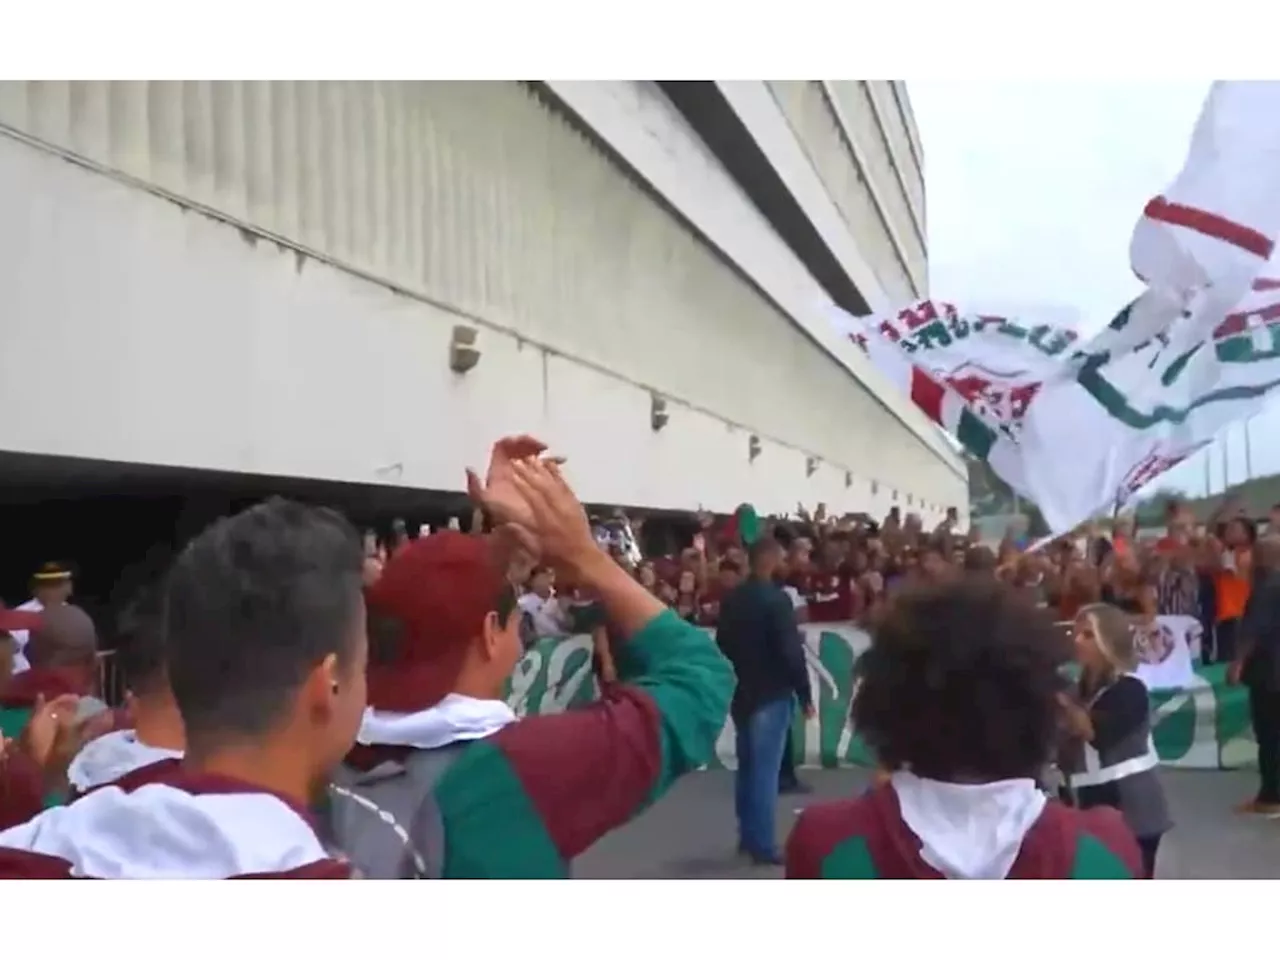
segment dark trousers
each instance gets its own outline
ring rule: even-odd
[[[1145,837],[1137,838],[1143,860],[1144,879],[1154,879],[1156,858],[1161,839],[1160,834],[1152,837]]]
[[[1260,785],[1257,800],[1261,803],[1280,804],[1280,692],[1260,685],[1249,687],[1249,702],[1252,727],[1257,744]]]
[[[1212,640],[1212,653],[1203,658],[1205,663],[1229,663],[1234,660],[1236,649],[1236,640],[1239,623],[1238,619],[1219,621],[1214,628]]]

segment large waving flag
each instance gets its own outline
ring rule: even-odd
[[[1280,82],[1220,82],[1213,85],[1197,123],[1184,166],[1170,187],[1147,204],[1132,236],[1129,260],[1147,289],[1089,341],[1082,344],[1074,330],[1033,320],[966,313],[949,303],[929,299],[891,314],[856,318],[832,306],[832,318],[915,404],[1019,493],[1037,504],[1050,528],[1061,533],[1102,510],[1121,504],[1145,484],[1210,442],[1223,427],[1254,414],[1280,385],[1280,267],[1266,271],[1280,227]]]

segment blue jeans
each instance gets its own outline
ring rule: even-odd
[[[738,821],[740,846],[748,853],[761,858],[772,858],[778,855],[775,831],[776,804],[778,799],[778,773],[793,715],[793,698],[789,695],[760,706],[742,723],[736,725],[736,745],[737,767],[735,782],[735,811]]]

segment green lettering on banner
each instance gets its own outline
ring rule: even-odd
[[[1029,340],[1030,344],[1036,348],[1047,357],[1053,357],[1062,353],[1073,343],[1075,338],[1070,332],[1047,325],[1041,325],[1033,328]]]
[[[950,331],[943,321],[935,320],[920,328],[915,334],[917,341],[922,348],[929,349],[936,347],[944,348],[952,345],[953,339]]]
[[[1151,692],[1153,741],[1163,764],[1198,769],[1235,769],[1256,764],[1256,745],[1252,737],[1246,689],[1226,686],[1224,666],[1198,669],[1199,685],[1187,690]],[[817,714],[811,721],[798,714],[791,730],[797,759],[810,767],[871,766],[875,759],[847,722],[853,690],[853,668],[857,657],[869,644],[867,633],[850,624],[813,624],[801,628]],[[519,716],[561,712],[590,704],[598,695],[590,667],[591,643],[587,636],[542,640],[520,660],[508,685],[506,700]],[[734,726],[730,718],[722,729],[712,768],[736,767]]]
[[[1125,392],[1115,386],[1106,376],[1106,365],[1110,358],[1107,353],[1087,357],[1077,373],[1077,382],[1114,419],[1135,430],[1146,430],[1159,424],[1182,424],[1196,409],[1218,403],[1239,402],[1252,400],[1265,394],[1280,385],[1280,378],[1248,385],[1236,385],[1193,395],[1182,407],[1157,402],[1148,410],[1140,410],[1133,406]],[[1180,359],[1173,362],[1173,367],[1184,362]]]
[[[1218,340],[1215,345],[1217,359],[1224,363],[1237,363],[1244,364],[1270,360],[1280,357],[1280,328],[1274,325],[1268,325],[1263,327],[1255,328],[1239,335]]]
[[[1171,765],[1183,766],[1192,756],[1196,742],[1197,728],[1197,706],[1193,693],[1186,691],[1158,691],[1150,693],[1151,705],[1152,737],[1161,761]]]
[[[590,703],[597,695],[590,665],[592,640],[584,635],[576,637],[543,639],[521,659],[508,682],[505,698],[513,710],[520,716],[555,713]]]

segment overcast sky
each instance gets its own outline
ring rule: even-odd
[[[1170,182],[1182,159],[1209,82],[1145,83],[1111,82],[948,82],[910,82],[909,91],[924,147],[931,294],[958,303],[978,301],[985,309],[1041,306],[1058,316],[1075,314],[1083,331],[1094,332],[1141,290],[1128,267],[1128,244],[1134,223],[1146,202]],[[1280,435],[1280,410],[1274,407],[1250,425],[1253,475],[1280,472],[1280,444],[1264,444],[1265,435]],[[1229,437],[1208,452],[1213,491],[1222,487],[1224,448],[1232,483],[1245,479],[1244,428],[1234,427]],[[1205,453],[1166,475],[1156,486],[1177,487],[1197,495],[1205,492]]]

